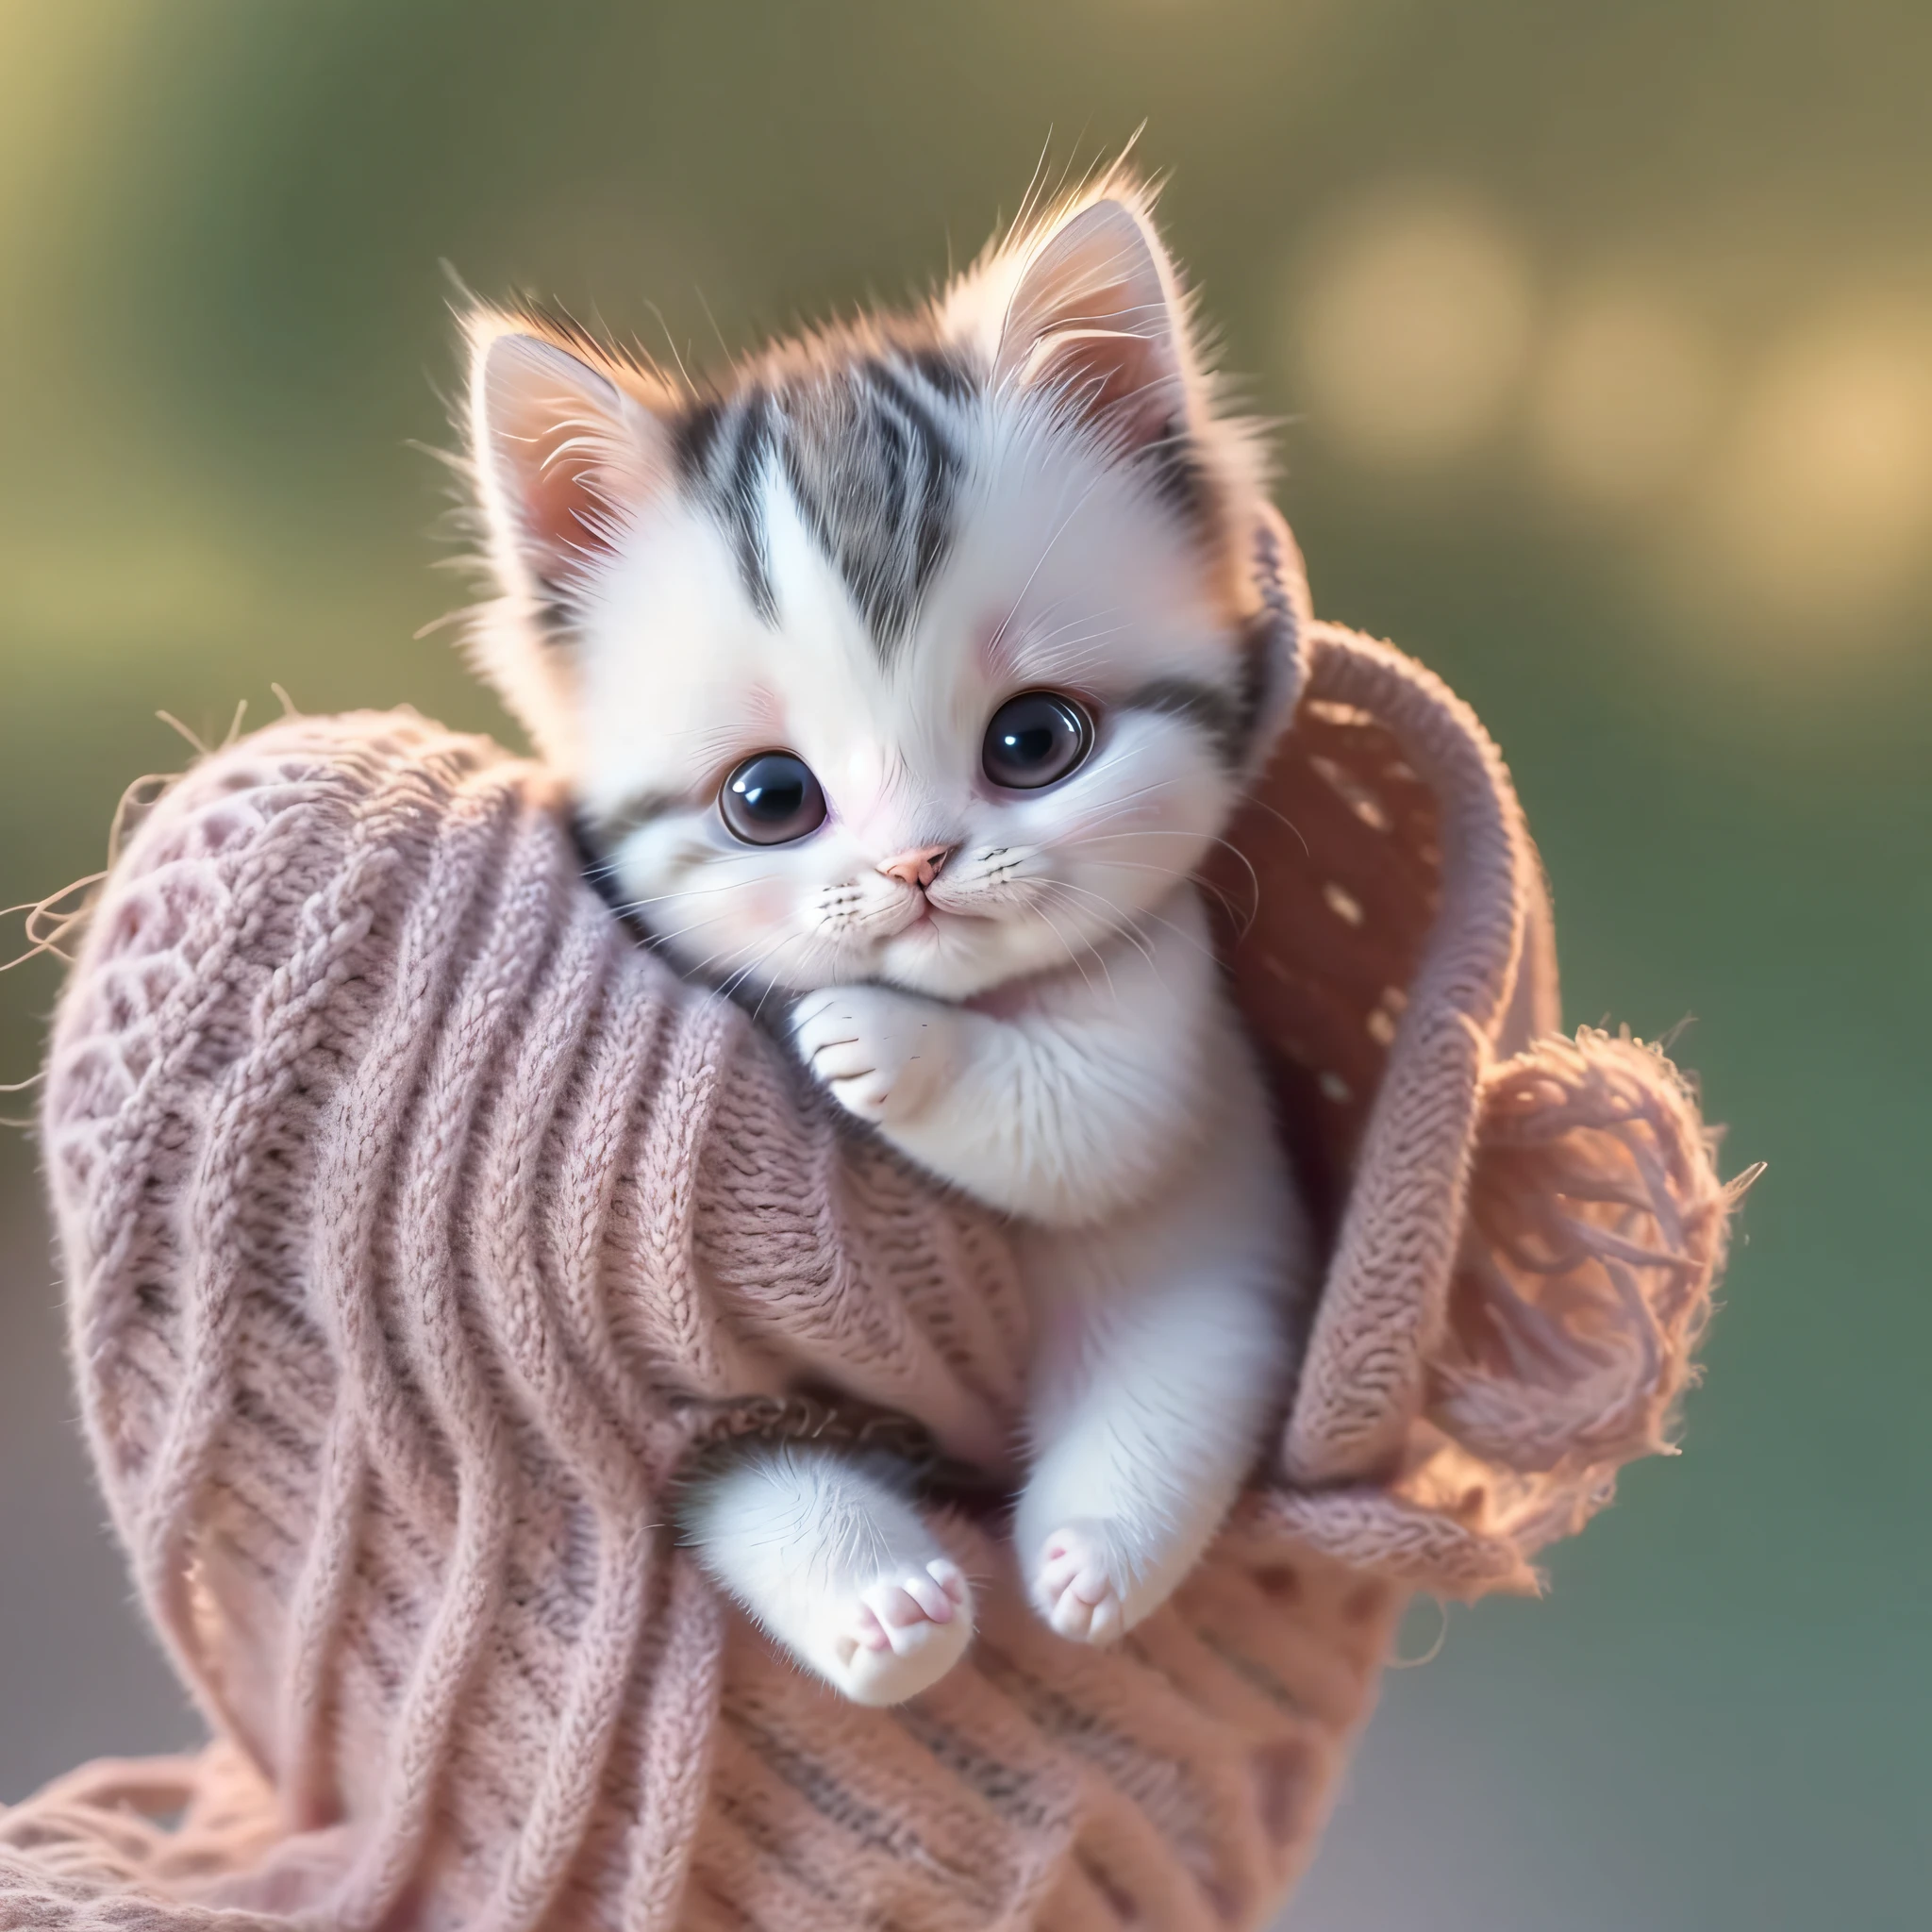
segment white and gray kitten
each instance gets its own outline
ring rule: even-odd
[[[481,618],[477,657],[568,777],[620,891],[682,969],[785,1010],[799,1055],[840,1104],[926,1170],[1014,1217],[1014,1244],[1037,1319],[1025,1478],[1013,1535],[1037,1610],[1066,1638],[1104,1643],[1160,1606],[1199,1556],[1255,1462],[1290,1374],[1307,1241],[1256,1066],[1223,989],[1192,873],[1229,818],[1273,720],[1246,575],[1262,485],[1250,440],[1214,412],[1175,278],[1139,189],[1116,175],[1023,225],[915,317],[870,320],[773,348],[701,397],[544,316],[483,310],[471,316],[470,440],[499,598]],[[804,1664],[860,1703],[893,1703],[930,1686],[964,1651],[974,1624],[971,1588],[891,1473],[834,1449],[747,1447],[687,1503],[685,1528],[712,1574]]]

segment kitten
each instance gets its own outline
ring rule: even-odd
[[[499,598],[481,616],[476,656],[575,788],[593,841],[628,901],[682,969],[788,1012],[796,1052],[841,1106],[932,1174],[1008,1213],[1038,1333],[1015,1546],[1037,1610],[1066,1638],[1104,1643],[1156,1609],[1196,1560],[1256,1460],[1290,1377],[1307,1241],[1254,1062],[1223,989],[1192,874],[1242,791],[1273,723],[1248,570],[1263,481],[1251,438],[1217,413],[1143,191],[1116,175],[1023,226],[914,317],[870,319],[774,346],[700,396],[547,317],[483,310],[470,317],[469,434]],[[748,1446],[688,1500],[684,1528],[713,1575],[804,1664],[860,1703],[891,1704],[936,1682],[972,1638],[973,1593],[891,1468],[828,1448]]]

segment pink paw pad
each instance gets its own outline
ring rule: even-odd
[[[1110,1642],[1124,1633],[1124,1589],[1115,1574],[1106,1539],[1090,1529],[1073,1525],[1047,1538],[1036,1584],[1036,1601],[1049,1624],[1060,1636],[1095,1644]]]

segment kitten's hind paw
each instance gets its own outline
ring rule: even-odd
[[[1110,1643],[1124,1634],[1126,1584],[1122,1560],[1102,1523],[1072,1523],[1045,1539],[1032,1586],[1032,1598],[1041,1616],[1057,1633],[1071,1640],[1095,1644]]]
[[[875,1707],[897,1704],[931,1687],[959,1660],[974,1633],[971,1591],[961,1570],[942,1557],[927,1563],[923,1570],[883,1576],[866,1588],[836,1616],[829,1644],[823,1649],[821,1668],[834,1686],[858,1704]]]

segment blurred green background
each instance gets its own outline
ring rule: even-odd
[[[1394,1675],[1291,1924],[1306,1931],[1923,1927],[1932,1889],[1926,1474],[1928,1037],[1932,858],[1932,7],[1878,1],[1004,0],[1004,4],[428,0],[8,0],[0,17],[0,899],[27,901],[94,867],[122,785],[184,757],[157,707],[214,736],[278,679],[306,710],[408,700],[456,722],[508,728],[426,624],[463,594],[432,562],[444,479],[410,440],[442,443],[454,369],[442,259],[482,292],[526,286],[700,363],[797,317],[926,284],[1015,207],[1044,147],[1055,166],[1109,156],[1144,118],[1143,158],[1173,175],[1164,218],[1260,408],[1284,419],[1282,499],[1308,554],[1318,607],[1417,651],[1474,702],[1509,756],[1556,883],[1571,1018],[1684,1035],[1734,1166],[1766,1158],[1679,1461],[1634,1471],[1617,1508],[1554,1558],[1550,1599],[1455,1612],[1440,1657]],[[28,1142],[0,1150],[0,1799],[92,1753],[165,1746],[192,1728],[133,1616],[79,1458]],[[41,960],[0,981],[0,1078],[30,1073],[56,976]]]

